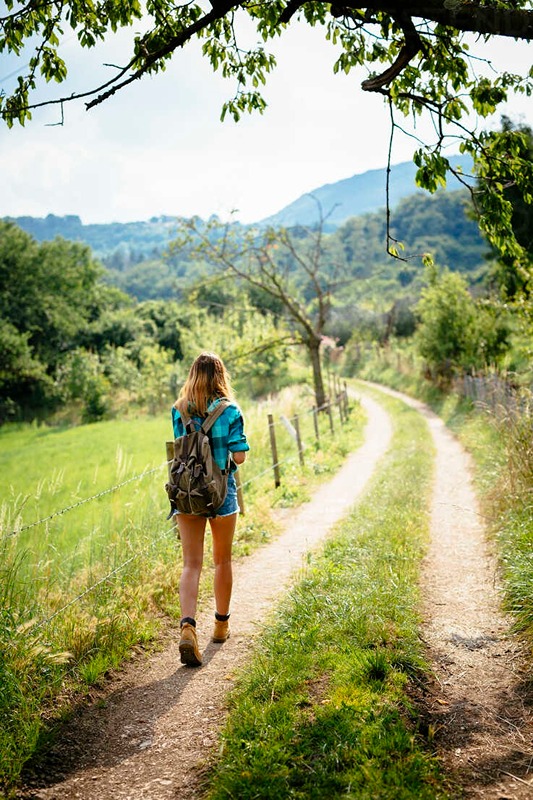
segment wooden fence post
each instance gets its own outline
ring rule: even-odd
[[[348,394],[347,383],[348,382],[344,381],[344,403],[345,417],[348,418],[350,410],[349,405],[349,399]]]
[[[338,406],[341,426],[343,425],[344,421],[343,406],[342,397],[340,393],[338,393],[336,397],[336,401]]]
[[[328,402],[327,408],[330,426],[331,432],[332,435],[334,432],[334,426],[332,413],[331,402]]]
[[[274,477],[275,487],[279,487],[281,483],[276,441],[275,435],[274,422],[272,414],[268,414],[268,419],[270,439],[271,449],[272,453]]]
[[[304,459],[303,446],[301,437],[300,433],[299,418],[297,413],[294,417],[294,426],[296,433],[296,438],[300,464],[302,468],[304,465]]]
[[[318,446],[320,442],[319,426],[318,421],[318,411],[316,406],[313,406],[313,418],[315,434],[316,442]]]

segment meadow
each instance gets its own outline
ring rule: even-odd
[[[49,730],[90,687],[137,649],[155,647],[164,627],[180,618],[177,597],[180,568],[180,550],[173,523],[167,519],[169,507],[164,488],[167,472],[165,441],[172,439],[170,413],[155,417],[142,416],[63,429],[34,426],[4,427],[0,433],[0,466],[3,474],[0,519],[0,595],[1,607],[0,712],[5,721],[0,734],[0,779],[5,787],[15,786],[25,762],[45,745]],[[284,390],[273,398],[244,408],[251,449],[250,459],[241,470],[246,512],[239,523],[234,552],[241,557],[277,533],[271,514],[272,507],[303,502],[314,485],[338,467],[346,455],[361,441],[363,414],[356,406],[342,427],[338,407],[333,408],[334,434],[327,414],[319,415],[320,446],[316,441],[310,392],[303,387]],[[267,413],[274,414],[282,484],[274,488]],[[291,418],[298,412],[306,465],[302,469],[294,439],[280,417]],[[206,569],[201,592],[207,593],[212,575]]]

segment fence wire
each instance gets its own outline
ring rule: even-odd
[[[92,501],[114,492],[135,481],[139,480],[160,470],[170,462],[166,461],[158,466],[131,477],[116,485],[108,488],[61,509],[53,512],[49,515],[12,531],[0,538],[0,542],[4,541],[28,530],[51,520],[85,504]]]
[[[54,619],[91,592],[99,586],[109,581],[118,573],[131,563],[146,553],[169,534],[176,530],[174,524],[172,528],[168,528],[155,538],[144,548],[138,551],[125,561],[97,581],[46,618],[32,625],[29,630],[38,630],[48,625]]]

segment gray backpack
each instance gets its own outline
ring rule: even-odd
[[[182,513],[210,517],[215,516],[217,510],[224,502],[227,492],[230,458],[229,453],[226,468],[222,471],[213,458],[208,432],[216,420],[230,403],[226,400],[222,399],[215,409],[209,413],[198,430],[188,415],[180,413],[185,429],[185,435],[174,440],[174,456],[170,466],[169,481],[165,486],[171,505],[171,515],[176,510]]]

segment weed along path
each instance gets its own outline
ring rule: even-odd
[[[334,478],[316,491],[312,501],[290,512],[284,519],[284,532],[274,541],[236,565],[232,611],[232,637],[222,646],[208,642],[212,626],[212,608],[198,615],[199,639],[205,662],[201,669],[188,669],[180,665],[177,641],[148,661],[130,664],[101,700],[75,716],[64,729],[40,773],[35,772],[31,787],[25,788],[24,797],[60,800],[74,798],[106,800],[182,800],[198,797],[198,779],[202,763],[216,745],[218,732],[225,716],[224,697],[232,686],[235,671],[245,663],[253,635],[299,568],[305,568],[306,554],[324,538],[335,522],[344,516],[362,492],[389,444],[392,432],[389,417],[380,405],[364,396],[361,401],[368,415],[364,444],[349,457]]]
[[[445,765],[468,797],[486,800],[520,800],[533,797],[533,709],[520,667],[524,665],[524,655],[517,641],[510,633],[512,621],[501,612],[496,558],[488,541],[472,483],[470,461],[461,445],[440,419],[422,404],[391,390],[385,390],[416,409],[426,417],[436,448],[435,474],[431,513],[431,542],[424,566],[422,584],[424,621],[422,630],[434,671],[434,686],[424,701],[427,711],[427,722]]]

